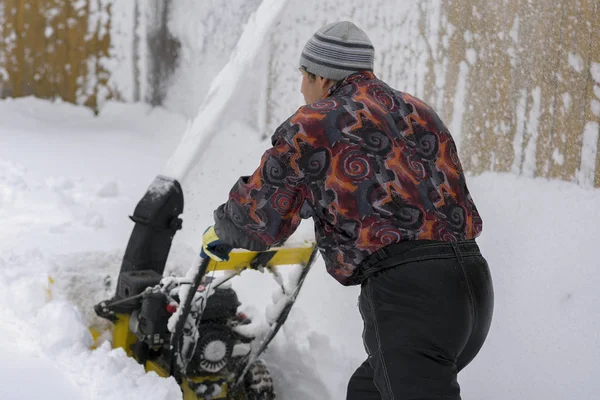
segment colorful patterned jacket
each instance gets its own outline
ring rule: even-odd
[[[302,219],[313,217],[317,243],[329,273],[343,285],[360,284],[361,261],[382,247],[403,241],[424,239],[446,241],[454,241],[476,238],[482,230],[482,221],[467,188],[456,147],[449,131],[433,110],[422,101],[408,94],[394,90],[369,72],[361,72],[350,76],[330,89],[327,97],[310,105],[303,106],[277,129],[272,137],[272,147],[265,152],[257,170],[250,177],[241,177],[231,190],[228,201],[215,211],[215,231],[222,240],[236,248],[263,250],[283,243],[295,231]]]

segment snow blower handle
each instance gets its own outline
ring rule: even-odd
[[[247,373],[254,364],[266,349],[287,319],[288,316],[304,283],[305,279],[319,254],[319,249],[315,246],[311,251],[309,259],[303,266],[302,272],[300,274],[296,279],[295,286],[291,291],[287,293],[287,299],[285,305],[281,310],[275,321],[266,335],[263,339],[258,348],[251,353],[246,361],[245,366],[240,370],[236,372],[236,380],[233,382],[232,389],[234,389],[242,383]]]
[[[229,254],[233,248],[232,246],[221,241],[221,240],[217,235],[213,224],[207,228],[203,234],[202,241],[202,247],[200,255],[203,258],[211,257],[210,258],[218,262],[223,262],[229,260]]]
[[[204,277],[212,259],[209,257],[202,257],[196,274],[187,294],[184,299],[180,299],[182,302],[178,308],[179,315],[172,335],[170,344],[171,358],[170,367],[172,376],[180,377],[182,372],[185,374],[185,371],[178,371],[176,367],[178,357],[181,357],[181,339],[182,341],[184,327],[191,310],[191,306],[194,296]]]

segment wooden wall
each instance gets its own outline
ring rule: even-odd
[[[600,0],[563,0],[552,2],[541,0],[502,0],[493,2],[482,0],[453,0],[442,2],[448,21],[454,28],[446,56],[451,60],[446,82],[451,87],[457,80],[457,64],[466,58],[469,68],[466,107],[462,128],[465,168],[476,173],[490,170],[505,171],[578,182],[588,185],[600,186],[600,143],[598,139],[600,118]],[[446,92],[446,105],[454,102],[450,92]],[[451,118],[450,108],[446,107],[447,118]]]
[[[161,105],[166,95],[166,82],[175,69],[178,57],[179,43],[168,33],[167,22],[173,0],[0,0],[0,53],[0,98],[8,97],[35,96],[41,98],[59,98],[65,101],[88,106],[98,112],[104,100],[113,99],[124,101],[145,101],[153,105]]]
[[[108,75],[100,60],[109,56],[110,34],[110,18],[103,17],[111,14],[110,5],[96,0],[65,1],[59,0],[2,0],[3,16],[4,22],[0,27],[0,68],[5,72],[0,75],[0,97],[18,97],[31,95],[42,98],[60,98],[68,102],[79,103],[95,108],[98,91],[104,88],[110,92],[108,98],[116,96],[107,85]]]

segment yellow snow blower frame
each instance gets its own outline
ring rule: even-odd
[[[209,260],[206,267],[207,271],[229,271],[236,272],[225,279],[236,276],[246,269],[251,269],[278,274],[276,267],[294,265],[300,265],[307,269],[311,266],[315,252],[315,246],[308,247],[286,248],[276,248],[263,252],[235,251],[230,253],[230,259],[225,262],[217,262],[213,260]],[[246,393],[248,388],[240,388],[234,392],[230,390],[230,386],[236,383],[231,374],[227,375],[217,373],[198,376],[182,376],[178,378],[182,391],[184,400],[215,399],[243,399],[262,398],[269,399],[275,397],[261,397]],[[115,313],[111,315],[112,325],[112,348],[122,348],[127,354],[143,364],[147,371],[153,371],[164,378],[174,375],[164,360],[140,359],[136,354],[135,349],[139,334],[132,330],[132,323],[131,314],[125,313]],[[198,387],[209,387],[218,385],[218,389],[212,391],[216,394],[207,397],[200,397]],[[253,384],[252,380],[270,378],[262,376],[251,376],[247,378],[246,387]],[[281,325],[287,316],[288,309],[285,316],[276,322]],[[111,304],[104,302],[99,305],[105,309]],[[296,296],[297,291],[290,299],[290,308]],[[263,369],[260,373],[265,374],[264,365],[258,364]],[[98,337],[100,333],[93,330],[94,336]],[[271,338],[275,335],[276,331],[271,330]],[[268,260],[263,265],[259,260]],[[262,382],[253,382],[258,386]],[[259,355],[259,348],[254,352]]]
[[[266,365],[260,357],[287,318],[306,276],[319,253],[314,243],[303,247],[280,247],[261,252],[232,251],[227,262],[218,262],[205,258],[183,278],[163,276],[173,237],[183,224],[179,216],[183,211],[183,192],[179,183],[174,179],[158,175],[150,186],[130,217],[135,224],[124,254],[114,296],[110,299],[99,303],[94,308],[97,315],[112,322],[112,346],[123,350],[150,371],[164,377],[173,376],[181,387],[184,400],[217,399],[244,400],[275,400],[273,384]],[[266,271],[274,276],[281,289],[281,295],[275,307],[275,315],[270,315],[272,323],[264,329],[256,331],[251,319],[238,311],[239,302],[235,291],[225,283],[247,269]],[[285,285],[277,267],[286,265],[299,265],[303,267],[299,274],[291,274],[292,284]],[[214,271],[230,271],[216,278],[207,274]],[[92,332],[97,337],[100,332]]]

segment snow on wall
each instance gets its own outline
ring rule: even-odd
[[[87,2],[83,0],[78,0],[78,4],[89,7],[88,30],[87,35],[88,41],[95,35],[99,41],[105,40],[109,42],[105,54],[91,55],[88,59],[89,70],[85,78],[86,96],[94,94],[99,110],[107,99],[114,98],[127,102],[135,102],[146,98],[148,81],[147,43],[145,39],[146,29],[146,14],[139,8],[139,0],[129,1],[105,0]],[[78,102],[83,103],[84,99],[79,98]]]
[[[600,128],[600,124],[597,122],[588,122],[585,127],[583,138],[581,159],[581,163],[579,171],[579,178],[578,182],[585,187],[593,187],[594,183],[594,172],[596,168],[596,164],[598,157],[599,136]]]
[[[239,87],[248,84],[243,80],[248,71],[253,69],[257,56],[262,53],[263,46],[273,22],[277,19],[285,4],[285,0],[264,0],[245,26],[242,34],[228,62],[218,74],[213,79],[207,95],[192,123],[184,134],[178,147],[167,166],[165,174],[181,181],[194,167],[209,147],[213,137],[224,130],[223,121],[231,117],[231,109],[237,110],[239,102]],[[243,121],[243,115],[250,108],[245,101],[238,119]]]
[[[251,14],[260,5],[260,0],[232,0],[225,2],[221,0],[178,0],[172,3],[171,17],[168,26],[171,33],[181,44],[177,71],[169,88],[165,103],[168,108],[182,113],[189,118],[195,117],[211,85],[212,81],[227,62],[243,30],[245,24]],[[247,102],[245,106],[251,106],[253,102]]]
[[[108,86],[119,93],[121,98],[125,101],[130,102],[134,102],[136,91],[142,90],[139,87],[141,82],[145,82],[145,79],[138,80],[140,71],[136,71],[137,65],[141,64],[139,58],[138,47],[134,45],[136,33],[135,24],[137,17],[136,1],[128,1],[104,0],[109,2],[111,13],[110,17],[111,23],[110,35],[111,41],[111,45],[109,49],[109,56],[102,60],[106,69],[110,71],[110,77],[108,81]]]

